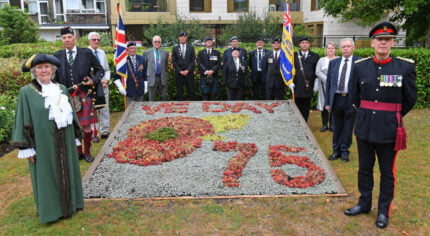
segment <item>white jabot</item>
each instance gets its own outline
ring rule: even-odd
[[[18,153],[18,158],[23,159],[29,158],[29,157],[37,155],[36,154],[35,149],[33,148],[28,148],[26,149],[20,150]]]
[[[49,120],[53,120],[56,122],[58,130],[59,129],[63,128],[73,123],[73,111],[71,106],[66,95],[62,94],[59,85],[50,82],[49,84],[43,84],[39,83],[42,87],[42,95],[45,99],[45,108],[49,110]]]

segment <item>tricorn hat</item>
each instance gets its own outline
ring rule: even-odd
[[[57,57],[47,54],[35,54],[26,60],[24,62],[22,66],[22,71],[25,72],[29,72],[31,68],[39,64],[48,63],[52,64],[58,67],[61,67],[61,63]]]

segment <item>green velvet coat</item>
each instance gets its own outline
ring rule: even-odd
[[[21,88],[19,94],[16,108],[15,121],[11,143],[12,146],[22,149],[29,148],[34,148],[36,151],[36,160],[33,164],[29,161],[29,166],[35,202],[41,223],[46,223],[54,221],[60,218],[68,217],[84,207],[82,186],[78,155],[76,147],[75,138],[81,136],[79,123],[75,111],[73,115],[73,124],[64,128],[58,129],[55,122],[48,119],[49,110],[44,108],[45,99],[41,95],[41,87],[35,79],[32,83]],[[67,95],[67,89],[62,85],[58,85],[62,88],[62,93]]]

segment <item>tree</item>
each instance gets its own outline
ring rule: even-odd
[[[0,30],[0,45],[4,44],[21,43],[28,43],[37,42],[38,38],[38,33],[37,26],[29,17],[29,16],[18,8],[6,5],[6,6],[0,9],[0,26],[3,30]]]
[[[321,6],[327,15],[335,17],[340,17],[342,21],[347,22],[347,21],[356,20],[359,25],[374,25],[375,23],[388,16],[389,20],[398,24],[407,31],[407,42],[411,43],[420,40],[426,40],[426,47],[430,47],[430,0],[360,0],[356,1],[350,0],[321,0]]]

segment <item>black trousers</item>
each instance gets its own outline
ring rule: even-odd
[[[183,76],[179,74],[176,74],[175,79],[176,87],[177,91],[176,98],[177,101],[183,101],[184,99],[184,85],[186,85],[188,95],[188,99],[192,101],[195,100],[194,88],[194,84],[193,71],[190,71],[191,75],[187,76]]]
[[[295,103],[306,122],[308,121],[309,114],[311,105],[311,97],[295,97]]]
[[[340,94],[335,94],[332,107],[331,113],[333,117],[333,133],[332,146],[334,154],[349,154],[349,149],[352,143],[352,135],[355,118],[355,110],[352,105],[349,101],[348,96],[343,96]]]
[[[359,158],[358,183],[358,188],[361,195],[359,199],[359,205],[366,210],[370,210],[372,205],[372,194],[374,183],[373,172],[375,161],[375,154],[377,155],[380,172],[381,173],[380,180],[380,193],[378,203],[378,214],[385,214],[390,217],[391,204],[394,196],[396,165],[396,151],[394,151],[394,143],[388,143],[384,144],[378,143],[373,143],[357,138],[357,142]]]
[[[253,100],[258,100],[265,99],[266,97],[266,84],[263,80],[262,82],[262,73],[261,71],[257,71],[256,74],[257,75],[255,79],[254,77],[252,83],[253,97],[252,95]]]
[[[228,91],[230,95],[230,100],[242,100],[243,88],[232,88],[228,87]]]
[[[271,87],[273,88],[266,87],[266,100],[284,100],[285,98],[285,86],[281,86],[277,87]]]
[[[323,109],[325,110],[321,111],[322,122],[322,126],[325,126],[331,128],[332,126],[332,116],[331,114],[333,113],[329,113],[327,110]]]

